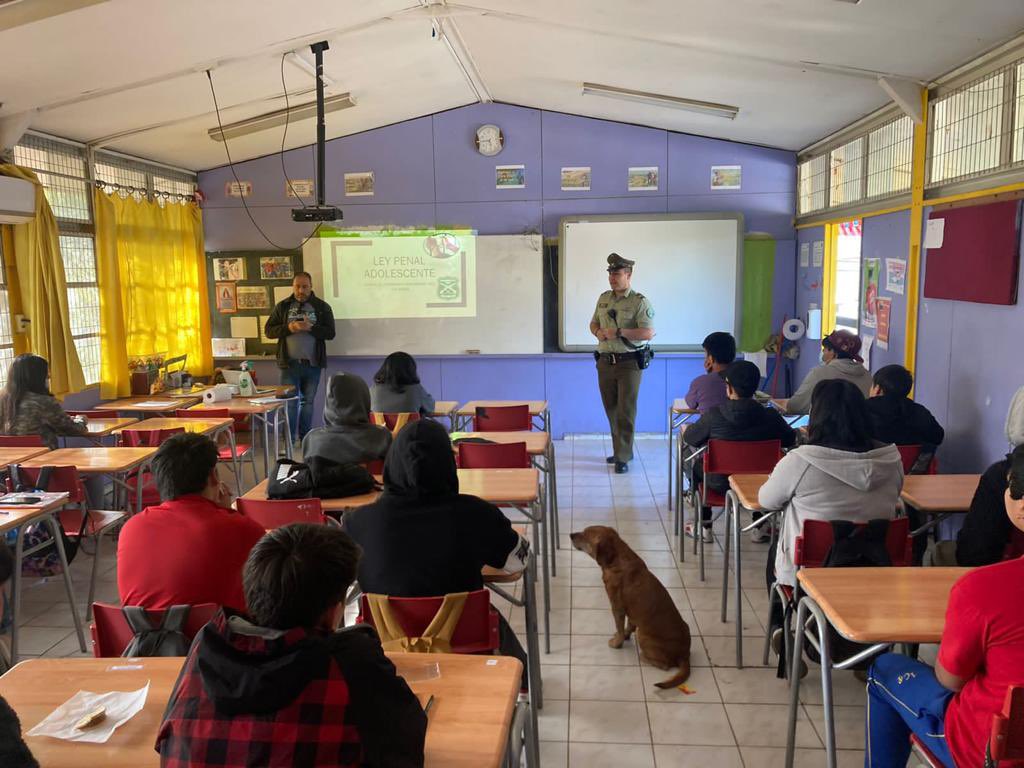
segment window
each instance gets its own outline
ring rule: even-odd
[[[1024,161],[1024,61],[1016,66],[1015,98],[1013,106],[1014,110],[1014,130],[1012,163],[1019,163]]]
[[[904,116],[888,123],[868,133],[867,186],[867,198],[875,198],[908,191],[911,187],[913,138],[913,122],[909,116]]]
[[[830,153],[830,162],[831,174],[830,178],[829,203],[831,207],[841,206],[860,200],[863,196],[864,155],[863,149],[865,140],[863,136],[835,149]]]
[[[6,270],[2,251],[0,247],[0,387],[6,385],[7,376],[10,365],[14,358],[13,337],[12,331]]]
[[[931,144],[930,183],[937,184],[974,176],[998,168],[1001,163],[1001,144],[1006,86],[1013,74],[1013,68],[996,72],[934,101],[931,106],[932,127]]]
[[[798,168],[799,180],[799,213],[804,214],[823,209],[826,205],[827,163],[827,155],[821,155],[800,163]]]
[[[837,228],[835,255],[836,260],[835,279],[835,328],[848,330],[858,334],[859,322],[861,286],[861,258],[862,224],[861,220],[840,223]]]

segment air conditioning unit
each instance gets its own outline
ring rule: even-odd
[[[0,176],[0,224],[20,224],[33,220],[35,212],[35,186],[32,182],[19,178]]]

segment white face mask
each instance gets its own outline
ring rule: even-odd
[[[819,363],[825,363],[824,353],[824,349],[822,348],[823,349],[819,349]]]

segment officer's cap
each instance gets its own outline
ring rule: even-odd
[[[617,271],[623,269],[632,269],[636,261],[629,260],[622,257],[616,253],[611,253],[607,258],[608,266],[607,271],[610,272]]]

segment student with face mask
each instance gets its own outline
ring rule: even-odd
[[[806,414],[810,412],[812,394],[816,385],[823,380],[837,379],[851,382],[859,389],[866,399],[869,395],[873,384],[871,374],[863,365],[863,359],[860,354],[862,344],[860,337],[846,330],[835,330],[822,341],[821,359],[822,364],[809,372],[794,395],[788,401],[786,411],[790,414]]]
[[[692,381],[685,398],[688,407],[702,414],[713,408],[724,404],[729,399],[726,392],[725,371],[734,362],[736,355],[736,340],[731,334],[724,332],[715,332],[707,335],[702,344],[705,354],[703,365],[705,373]]]

